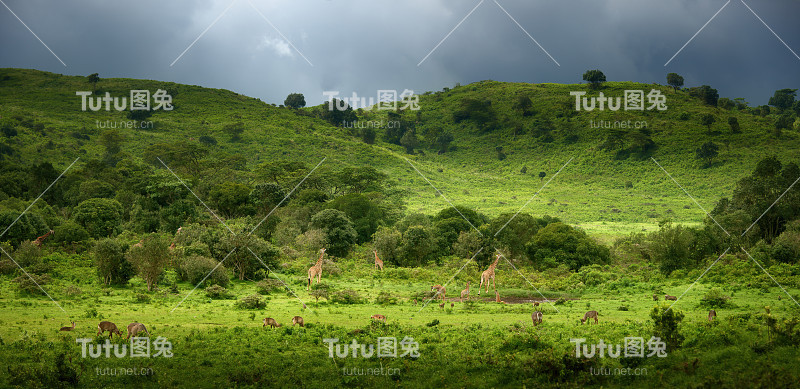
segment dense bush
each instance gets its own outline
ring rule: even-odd
[[[236,306],[241,309],[262,309],[266,307],[266,302],[258,294],[255,294],[244,297],[236,302]]]
[[[197,285],[202,281],[209,285],[219,285],[224,287],[229,284],[229,277],[227,269],[222,265],[217,266],[219,262],[211,258],[196,255],[192,255],[183,259],[180,266],[180,275],[183,280],[189,281],[192,285]]]
[[[219,285],[215,284],[206,288],[205,289],[206,294],[209,298],[216,299],[227,299],[232,297],[227,289]]]
[[[129,262],[125,259],[121,245],[115,240],[110,238],[106,238],[97,241],[91,252],[92,257],[94,261],[100,281],[106,285],[114,284],[121,285],[126,283],[133,275],[133,268]]]
[[[345,304],[361,304],[366,302],[366,299],[362,297],[355,291],[351,289],[344,289],[346,290],[336,291],[330,294],[329,301],[334,303]]]

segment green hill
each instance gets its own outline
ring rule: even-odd
[[[358,129],[337,127],[322,119],[323,105],[293,110],[225,90],[149,80],[102,79],[94,86],[85,77],[67,76],[33,70],[0,69],[0,121],[4,127],[16,130],[17,136],[0,136],[4,164],[14,161],[26,164],[50,160],[59,171],[80,156],[79,166],[103,155],[98,122],[128,120],[126,111],[81,111],[81,97],[74,92],[95,90],[95,95],[129,96],[129,90],[166,90],[173,98],[175,110],[153,112],[153,129],[118,129],[125,136],[121,154],[142,158],[148,145],[183,142],[210,149],[209,158],[217,161],[216,173],[194,178],[208,186],[224,180],[253,181],[247,170],[263,162],[277,160],[300,161],[312,167],[325,157],[320,174],[345,166],[372,166],[385,173],[405,192],[408,212],[433,213],[449,205],[409,164],[408,159],[454,204],[470,206],[490,216],[519,210],[567,161],[571,161],[527,207],[528,213],[554,215],[599,237],[611,237],[635,231],[656,229],[658,221],[667,217],[684,224],[699,224],[705,215],[649,157],[653,157],[708,211],[720,197],[730,196],[736,181],[750,173],[759,159],[773,154],[786,161],[797,161],[798,136],[795,130],[774,131],[775,114],[762,115],[752,109],[726,109],[709,106],[690,94],[666,86],[628,82],[608,82],[598,91],[589,90],[586,84],[534,84],[485,81],[420,96],[419,111],[408,110],[399,114],[403,128],[414,128],[420,144],[412,156],[403,146],[387,142],[387,128],[378,129],[376,144],[363,143]],[[668,110],[575,112],[573,91],[588,91],[588,96],[622,97],[625,90],[643,90],[646,95],[652,88],[666,95]],[[695,150],[710,140],[719,145],[719,155],[708,168],[695,157]],[[594,121],[646,122],[646,130],[591,128]],[[357,110],[358,120],[393,121],[387,110]],[[447,132],[454,138],[443,153],[437,153],[436,138]],[[225,128],[240,122],[245,130],[235,142]],[[712,114],[716,120],[709,128],[700,123],[701,115]],[[728,117],[736,117],[742,131],[734,133],[728,125]],[[519,107],[520,96],[530,98],[530,107]],[[203,136],[212,137],[216,144],[203,144]]]

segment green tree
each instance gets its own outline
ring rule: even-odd
[[[261,214],[266,214],[273,210],[273,208],[283,201],[286,196],[285,190],[279,185],[275,183],[261,183],[255,185],[255,186],[249,195],[249,202],[253,204]]]
[[[232,142],[237,142],[241,140],[241,136],[245,129],[243,122],[236,122],[238,123],[233,123],[225,125],[222,130],[229,135]]]
[[[543,180],[546,176],[546,172],[542,171],[541,170],[538,175],[540,179],[540,181],[544,181]]]
[[[367,144],[374,144],[377,136],[376,131],[372,128],[365,128],[361,130],[361,137],[363,142]]]
[[[718,101],[719,97],[718,90],[714,89],[707,85],[703,85],[699,87],[688,88],[688,93],[692,96],[700,99],[706,104],[712,106],[717,106]]]
[[[233,228],[237,235],[229,234],[223,235],[219,242],[217,249],[219,253],[223,253],[229,257],[225,261],[230,267],[239,280],[243,280],[254,277],[257,270],[262,269],[266,270],[268,275],[270,269],[274,269],[279,265],[280,251],[270,243],[254,235],[249,234],[249,229],[245,227]],[[268,267],[264,269],[264,264]]]
[[[674,350],[678,348],[684,340],[684,336],[680,334],[679,329],[680,324],[684,317],[684,314],[673,309],[668,306],[655,306],[649,315],[653,321],[654,329],[653,336],[661,339],[661,341],[665,342],[669,350]]]
[[[396,229],[391,227],[380,226],[373,235],[373,243],[374,249],[378,251],[380,258],[385,262],[400,266],[401,263],[399,250],[402,243],[402,233]]]
[[[735,105],[733,101],[728,98],[719,98],[717,103],[718,107],[722,109],[729,110],[733,109]]]
[[[87,76],[87,80],[91,85],[92,83],[92,90],[95,91],[96,91],[96,85],[100,80],[99,74],[98,73],[94,73]]]
[[[513,105],[512,108],[520,112],[521,116],[530,116],[532,112],[532,102],[530,97],[525,95],[517,96],[516,100]]]
[[[507,257],[523,258],[527,258],[526,245],[535,235],[541,226],[533,216],[525,213],[511,214],[513,213],[505,213],[500,215],[488,224],[489,231],[495,231],[494,239]]]
[[[610,251],[606,246],[600,245],[582,231],[560,222],[554,222],[539,230],[527,246],[529,258],[540,268],[553,267],[559,264],[563,264],[575,271],[586,265],[608,263],[610,259]]]
[[[100,144],[102,144],[105,149],[103,160],[108,166],[115,166],[119,160],[119,154],[121,150],[121,146],[125,139],[124,135],[118,131],[113,129],[111,130],[107,130],[102,133],[100,137]]]
[[[700,118],[700,124],[707,126],[708,132],[709,133],[711,133],[711,127],[715,122],[716,120],[714,116],[710,114],[703,114]]]
[[[94,238],[107,237],[111,236],[119,230],[121,226],[123,211],[122,205],[116,200],[104,198],[92,198],[82,202],[73,210],[73,220],[85,228],[88,233]]]
[[[418,139],[414,130],[408,130],[403,136],[400,140],[400,144],[405,147],[407,154],[414,154],[414,149],[418,147],[420,143]]]
[[[671,86],[676,90],[684,85],[684,78],[676,73],[668,73],[666,79],[667,77],[667,83]]]
[[[295,109],[301,108],[306,106],[306,102],[303,94],[299,93],[292,93],[287,96],[284,102],[285,106],[290,108]]]
[[[435,251],[435,241],[429,229],[423,226],[415,225],[408,228],[402,235],[402,242],[399,249],[400,266],[406,266],[410,267],[423,266],[431,260],[431,256]]]
[[[694,243],[694,235],[691,230],[681,225],[675,226],[668,222],[661,222],[659,231],[652,233],[650,237],[651,241],[650,252],[653,259],[659,266],[661,272],[666,275],[678,269],[685,268],[691,265],[689,261],[692,247]]]
[[[437,147],[439,153],[442,154],[448,150],[449,146],[454,139],[454,136],[449,132],[443,132],[437,136],[434,142]]]
[[[91,255],[94,261],[100,281],[105,285],[125,285],[133,275],[133,269],[130,262],[126,261],[122,248],[115,239],[105,238],[97,241],[91,251]]]
[[[696,149],[696,158],[705,161],[707,167],[713,166],[712,165],[714,157],[715,159],[718,155],[718,145],[710,141],[703,144],[700,148]]]
[[[327,104],[323,104],[322,114],[321,117],[333,125],[342,127],[348,122],[355,122],[358,118],[352,107],[343,100],[339,100],[334,98]]]
[[[311,219],[311,226],[323,230],[326,235],[326,249],[329,254],[338,257],[345,257],[353,247],[356,242],[358,235],[353,227],[353,223],[344,212],[334,209],[325,209],[314,215]]]
[[[737,118],[735,117],[729,117],[728,119],[728,123],[731,129],[732,134],[733,133],[740,133],[740,126]]]
[[[361,244],[371,240],[383,218],[384,214],[382,209],[368,197],[362,194],[353,193],[338,197],[329,203],[328,207],[344,212],[347,217],[352,221],[353,227],[357,233],[357,238],[356,243]]]
[[[602,83],[606,82],[606,77],[602,71],[594,69],[596,70],[590,70],[586,71],[583,75],[583,80],[589,82],[590,87],[593,89],[598,89],[602,84]]]
[[[209,198],[215,206],[224,216],[229,218],[247,214],[253,209],[249,205],[249,201],[251,189],[246,185],[233,182],[226,182],[213,188],[209,193]]]
[[[773,96],[769,98],[768,104],[782,110],[791,109],[795,102],[796,93],[797,89],[782,89],[776,91]]]
[[[164,269],[171,259],[169,247],[171,238],[165,235],[153,233],[144,238],[141,243],[133,246],[126,255],[126,259],[130,262],[136,272],[146,283],[149,291],[155,290],[159,278],[162,274]]]

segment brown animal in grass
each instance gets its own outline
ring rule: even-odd
[[[665,300],[669,300],[676,301],[677,299],[677,297],[676,296],[666,295],[665,296]]]
[[[443,309],[445,305],[445,303],[440,303],[442,304],[439,304],[440,309]]]
[[[480,294],[485,281],[486,284],[486,292],[488,292],[489,284],[491,280],[494,290],[496,290],[495,273],[495,269],[501,256],[500,254],[496,254],[496,260],[490,265],[488,269],[484,271],[481,275],[479,288],[478,295]]]
[[[541,304],[539,302],[535,302],[532,304],[536,307],[537,307]]]
[[[413,301],[414,306],[415,305],[417,305],[417,301],[415,298]]]
[[[535,326],[541,323],[542,323],[543,314],[539,311],[535,311],[534,313],[533,311],[532,317],[533,325]]]
[[[451,308],[454,308],[454,303],[451,302]]]
[[[653,301],[658,301],[658,297],[655,293],[653,296]]]
[[[596,325],[598,322],[598,312],[593,310],[592,311],[588,311],[581,320],[581,323],[584,324],[586,323],[587,319],[591,319],[593,318]]]
[[[325,252],[325,248],[320,249],[320,255],[315,265],[308,269],[308,283],[307,290],[310,290],[310,287],[315,277],[318,285],[321,281],[322,269],[322,263]]]
[[[434,299],[441,297],[442,301],[445,301],[446,295],[446,288],[443,286],[438,284],[431,287],[431,290],[435,290],[438,292],[434,295]]]
[[[379,259],[378,254],[376,250],[373,250],[375,257],[375,267],[380,270],[382,271],[384,266],[384,265],[383,261]]]
[[[373,320],[386,322],[386,318],[384,315],[376,314],[374,315],[372,315],[371,318]]]
[[[128,339],[132,336],[134,336],[141,332],[147,333],[148,337],[151,336],[145,326],[141,323],[135,322],[128,324],[127,329],[128,335],[126,339]]]
[[[52,229],[45,234],[44,235],[39,237],[35,240],[33,242],[37,247],[41,247],[44,240],[54,233],[54,232]]]
[[[116,325],[114,323],[107,321],[103,321],[98,324],[98,334],[96,335],[101,335],[106,331],[110,332],[109,333],[109,338],[113,338],[113,334],[117,334],[120,338],[122,336]]]
[[[465,297],[469,297],[470,282],[468,281],[465,289],[461,291],[461,301],[462,303]]]
[[[506,302],[501,300],[500,301],[499,293],[496,291],[495,290],[496,296],[496,302],[499,303],[506,304]]]
[[[268,317],[263,320],[263,327],[268,326],[269,326],[272,328],[280,327],[281,326],[275,319]]]
[[[302,317],[300,316],[294,316],[292,319],[292,326],[296,325],[297,324],[301,326],[302,327],[304,327],[304,321]]]
[[[66,326],[62,327],[61,327],[59,331],[71,331],[75,329],[75,321],[71,322],[71,327]]]
[[[712,309],[712,310],[709,311],[708,318],[709,321],[713,321],[717,316],[717,315],[716,311]]]

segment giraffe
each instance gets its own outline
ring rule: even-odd
[[[54,231],[53,230],[49,230],[45,235],[39,237],[32,242],[33,243],[38,247],[41,247],[44,240],[54,233]]]
[[[315,276],[318,284],[321,280],[322,268],[322,263],[323,257],[325,253],[325,249],[323,247],[320,251],[320,255],[315,265],[308,269],[308,285],[307,290],[310,290],[310,287]]]
[[[170,246],[169,247],[170,250],[174,250],[176,247],[176,242],[173,238],[173,240]],[[177,237],[182,231],[182,226],[181,228],[180,226],[176,232],[175,237]]]
[[[461,302],[463,302],[464,298],[467,297],[468,299],[469,295],[469,292],[470,282],[468,281],[464,290],[462,290],[461,295]]]
[[[478,293],[479,296],[484,283],[486,281],[486,292],[488,292],[489,283],[491,280],[496,291],[495,274],[495,269],[502,254],[497,254],[496,259],[489,267],[489,268],[482,273]]]
[[[383,263],[383,261],[379,259],[378,255],[376,250],[373,250],[375,257],[375,267],[381,270],[382,271],[384,266]]]

